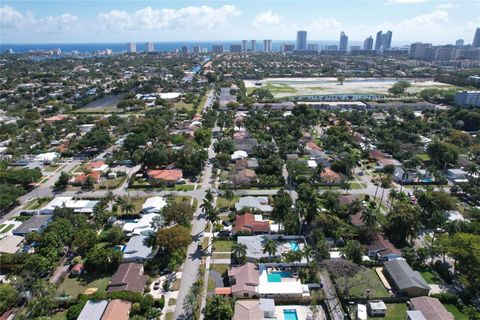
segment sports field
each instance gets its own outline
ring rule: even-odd
[[[261,80],[244,80],[248,92],[252,92],[256,88],[262,87],[269,89],[276,98],[304,95],[351,94],[387,94],[389,89],[396,82],[400,80],[405,80],[411,82],[411,87],[407,89],[407,92],[414,93],[423,89],[432,88],[447,89],[455,87],[447,84],[436,82],[430,79],[406,79],[384,78],[347,78],[343,84],[338,83],[336,78],[330,77],[324,78],[268,78]]]

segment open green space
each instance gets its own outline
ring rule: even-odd
[[[422,153],[417,155],[422,161],[428,161],[430,160],[430,156],[426,153]]]
[[[267,83],[266,88],[269,89],[272,94],[288,93],[292,93],[293,94],[297,93],[297,90],[293,87],[286,84],[277,84]]]
[[[210,270],[216,271],[218,274],[223,275],[225,271],[227,271],[229,267],[229,265],[225,264],[211,264],[210,266]]]
[[[95,189],[115,189],[122,185],[126,178],[126,176],[121,176],[123,177],[117,177],[113,179],[103,179],[101,182],[101,183],[95,185]]]
[[[366,185],[363,183],[356,182],[352,182],[351,184],[350,182],[350,188],[353,189],[362,189],[366,188]]]
[[[213,291],[214,291],[216,287],[216,283],[214,279],[209,276],[208,279],[207,290],[208,292]]]
[[[23,208],[23,209],[28,210],[35,210],[40,208],[47,204],[51,199],[49,198],[45,198],[45,197],[43,198],[37,198],[32,201],[27,203]]]
[[[230,252],[232,249],[234,242],[233,240],[218,240],[213,243],[213,250],[217,252]]]
[[[98,288],[98,291],[105,291],[108,285],[110,279],[110,275],[103,275],[94,273],[90,274],[86,273],[78,277],[67,276],[59,286],[56,291],[57,295],[62,295],[65,293],[69,294],[72,299],[77,298],[79,294],[81,294],[88,288]]]
[[[0,229],[0,233],[6,233],[13,229],[15,226],[14,224],[10,224],[6,225],[4,223]]]
[[[398,303],[396,304],[386,304],[387,308],[387,312],[385,316],[386,317],[376,317],[376,319],[395,320],[404,320],[406,317],[407,305],[404,303]]]
[[[444,307],[454,316],[455,320],[467,320],[469,319],[468,316],[458,309],[455,305],[451,304],[444,304]]]
[[[186,103],[183,101],[179,101],[174,104],[174,105],[177,110],[186,109],[187,111],[191,111],[193,108],[193,103]]]
[[[43,171],[47,172],[51,172],[55,171],[61,167],[63,167],[62,165],[58,164],[49,164],[51,165],[46,165],[43,167]]]
[[[166,312],[165,319],[166,320],[173,320],[174,318],[174,312],[168,312],[167,314]]]
[[[365,269],[356,273],[354,276],[347,280],[350,287],[349,294],[351,297],[358,298],[365,297],[367,293],[367,289],[371,290],[370,291],[370,298],[375,298],[386,297],[390,295],[383,285],[381,281],[376,273],[374,269]],[[339,288],[343,288],[345,283],[345,279],[336,279]]]
[[[217,208],[228,208],[234,206],[237,201],[238,203],[239,197],[240,196],[234,195],[232,199],[229,200],[229,199],[223,197],[219,197],[217,198],[217,202],[216,204]]]
[[[439,280],[432,272],[428,271],[420,271],[420,273],[424,279],[428,284],[441,284],[440,278]]]

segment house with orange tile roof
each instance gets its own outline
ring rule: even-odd
[[[237,184],[250,184],[254,182],[256,178],[256,174],[254,170],[248,169],[241,169],[243,170],[239,170],[233,177],[234,182]]]
[[[269,233],[270,231],[270,222],[267,220],[263,220],[261,215],[256,215],[249,213],[243,214],[237,214],[236,217],[235,225],[232,229],[233,234],[242,233],[258,234]]]
[[[107,171],[109,167],[105,162],[104,160],[98,160],[90,163],[87,167],[88,170],[93,172],[94,171],[106,172]]]
[[[52,124],[59,121],[60,121],[64,120],[69,117],[66,115],[57,115],[47,118],[45,118],[44,121],[48,124]]]
[[[337,184],[342,182],[343,178],[337,173],[331,169],[329,168],[325,168],[320,174],[320,175],[322,182],[329,183]]]
[[[73,177],[70,181],[71,184],[81,186],[85,184],[89,176],[93,181],[95,183],[100,183],[101,173],[100,171],[92,171],[92,172],[85,174],[86,173],[82,173]]]
[[[149,179],[151,183],[157,184],[161,183],[165,183],[168,185],[174,185],[179,182],[179,180],[183,178],[183,173],[181,169],[166,169],[162,170],[150,170],[147,172],[148,178]]]

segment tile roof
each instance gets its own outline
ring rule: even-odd
[[[10,235],[5,237],[0,240],[0,253],[12,253],[12,254],[17,252],[20,250],[20,246],[24,240],[24,236]]]
[[[235,278],[235,284],[231,286],[232,293],[244,291],[256,292],[256,288],[259,284],[259,274],[258,267],[253,263],[248,262],[244,265],[231,267],[228,272],[228,276]]]
[[[268,233],[270,230],[270,225],[269,221],[260,221],[256,219],[256,215],[249,213],[242,214],[244,215],[238,214],[236,216],[236,220],[235,225],[232,229],[235,234],[241,231],[244,231],[256,233]]]
[[[183,177],[183,173],[181,169],[171,169],[169,170],[149,170],[148,173],[149,178],[153,179],[169,181],[176,181],[182,178]]]
[[[260,300],[240,300],[235,303],[235,309],[234,313],[233,320],[259,320],[264,319],[264,314],[261,308]]]
[[[104,312],[103,316],[102,316],[101,320],[128,320],[131,307],[131,302],[123,301],[118,299],[114,299],[108,303],[108,305]]]

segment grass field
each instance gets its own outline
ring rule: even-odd
[[[441,283],[440,279],[437,278],[432,272],[428,271],[420,271],[420,273],[425,280],[428,284],[439,284]]]
[[[355,276],[348,280],[349,282],[350,290],[349,295],[356,298],[365,297],[368,288],[370,291],[370,297],[373,298],[382,297],[386,297],[390,295],[383,285],[381,281],[376,273],[374,269],[367,269],[358,272]],[[337,279],[338,286],[342,289],[344,281],[343,279]]]
[[[63,165],[55,164],[49,164],[51,165],[46,165],[43,167],[43,171],[47,172],[51,172],[55,171],[61,167],[63,167]]]
[[[378,319],[393,320],[404,320],[406,316],[407,307],[406,304],[402,303],[397,303],[399,304],[386,304],[387,308],[387,312],[385,317],[378,317]]]
[[[56,294],[60,295],[64,293],[68,293],[72,298],[76,298],[80,294],[84,292],[88,288],[98,288],[99,291],[105,291],[108,285],[110,279],[110,275],[100,275],[96,274],[88,275],[90,274],[85,274],[79,277],[73,277],[67,276],[57,289]]]
[[[48,203],[51,199],[49,198],[37,198],[32,201],[26,204],[23,209],[28,210],[33,210],[38,209],[42,207]]]
[[[228,270],[229,266],[230,265],[222,264],[212,264],[209,269],[215,271],[221,275],[223,275],[226,270]]]
[[[366,185],[363,183],[354,182],[350,183],[350,188],[353,189],[362,189],[366,188]]]
[[[231,200],[229,200],[223,197],[219,197],[217,198],[217,202],[216,204],[217,208],[228,208],[234,205],[239,200],[239,196],[236,195],[235,194]]]
[[[0,233],[6,233],[8,232],[16,226],[13,224],[9,224],[7,225],[3,224],[0,230]]]
[[[175,105],[174,105],[177,110],[186,109],[188,111],[192,110],[193,108],[193,104],[191,103],[186,103],[182,101],[178,101],[180,102],[175,103]]]
[[[455,319],[456,320],[468,320],[468,316],[461,312],[455,305],[451,304],[444,304],[444,307],[451,313],[452,313]]]
[[[216,287],[216,282],[212,279],[214,278],[208,277],[207,292],[214,291]]]
[[[166,312],[165,319],[166,320],[173,320],[174,318],[174,312],[168,312],[167,314]]]
[[[218,240],[213,243],[213,247],[214,251],[219,252],[230,252],[234,243],[234,241],[232,240]]]
[[[124,177],[119,177],[112,179],[103,179],[100,184],[95,184],[95,190],[102,189],[100,188],[107,189],[115,189],[117,188],[125,181],[126,177],[127,176],[122,176]]]
[[[171,297],[168,301],[168,305],[171,306],[175,305],[176,303],[176,299],[172,298]]]

